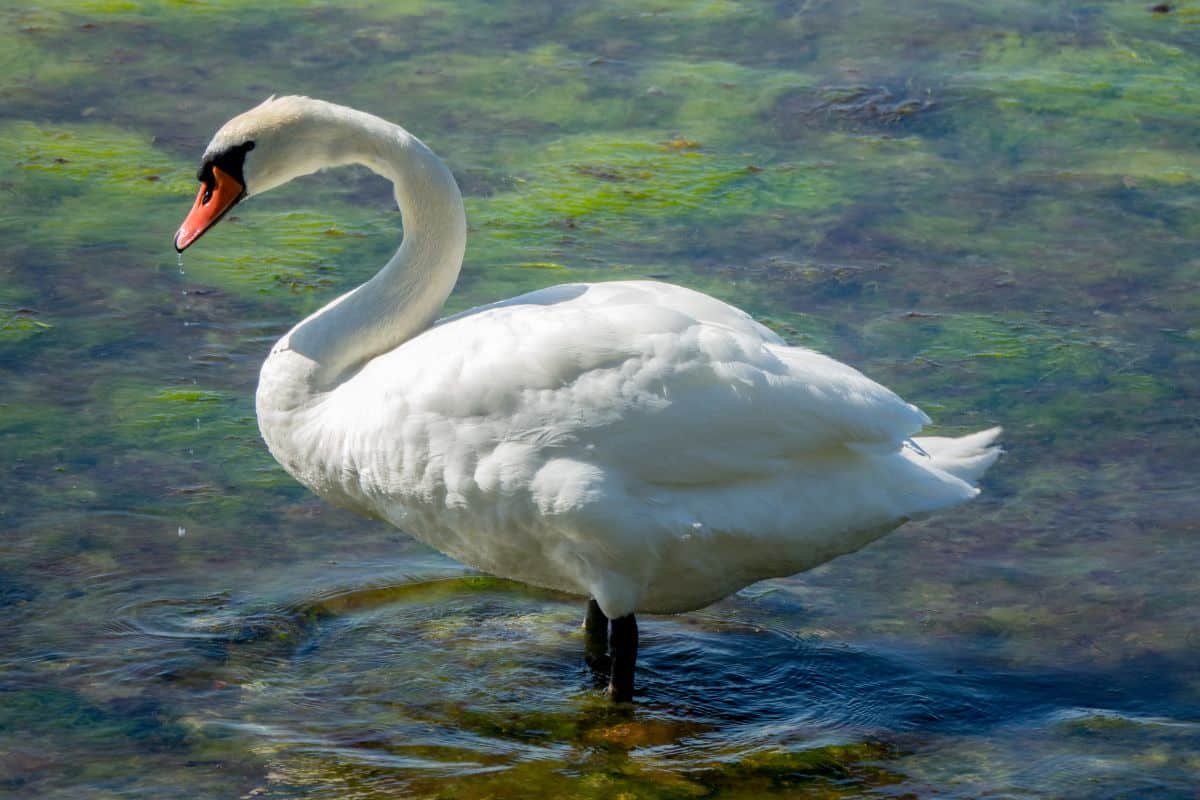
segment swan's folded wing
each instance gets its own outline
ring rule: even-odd
[[[831,448],[847,447],[858,451],[894,452],[929,420],[922,412],[855,370],[818,353],[760,341],[701,323],[690,327],[651,356],[637,360],[637,374],[628,382],[650,400],[627,404],[621,424],[602,426],[592,433],[593,444],[646,482],[665,484],[720,482],[790,472],[798,460],[807,460]]]
[[[691,484],[753,477],[786,470],[790,463],[831,447],[895,450],[928,420],[923,413],[854,369],[817,353],[787,346],[737,309],[688,290],[682,300],[668,291],[646,298],[633,291],[626,302],[580,302],[578,297],[539,303],[508,303],[445,322],[370,365],[359,378],[372,380],[388,398],[383,407],[413,418],[443,420],[451,429],[477,438],[480,446],[519,442],[596,463],[642,481],[663,484]]]

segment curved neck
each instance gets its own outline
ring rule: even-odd
[[[302,321],[278,342],[264,367],[262,377],[277,407],[297,407],[337,387],[372,358],[393,349],[427,328],[435,319],[457,280],[465,248],[466,220],[461,194],[448,168],[424,144],[398,126],[371,115],[331,105],[327,119],[321,119],[322,145],[303,171],[356,162],[393,181],[396,200],[402,215],[405,236],[397,252],[371,280],[338,298]]]

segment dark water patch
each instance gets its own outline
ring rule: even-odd
[[[198,786],[244,782],[257,766],[243,753],[196,739],[189,728],[169,709],[150,697],[125,696],[99,702],[78,692],[49,687],[0,692],[0,773],[0,789],[16,792],[15,796],[68,797],[82,784],[104,791],[159,797],[181,796],[177,790],[182,780]],[[152,769],[148,776],[131,769],[134,764]],[[199,764],[207,767],[207,773],[189,772]],[[220,777],[214,782],[212,770]]]
[[[8,731],[18,725],[30,736],[39,736],[54,730],[69,731],[74,735],[95,740],[116,739],[118,748],[128,741],[152,751],[177,749],[186,746],[187,733],[161,704],[149,698],[133,697],[117,698],[103,705],[90,701],[78,693],[51,687],[39,689],[26,689],[0,692],[4,708],[0,715]]]
[[[23,581],[11,574],[4,572],[0,572],[0,608],[6,608],[14,606],[21,607],[32,601],[38,596],[39,592],[36,585]]]

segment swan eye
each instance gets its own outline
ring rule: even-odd
[[[244,182],[244,167],[246,154],[255,147],[255,141],[248,141],[243,144],[231,147],[215,155],[212,160],[212,165],[218,167],[228,174]]]
[[[197,172],[197,180],[205,185],[206,191],[202,199],[205,204],[210,201],[216,182],[213,172],[214,165],[227,174],[237,179],[240,184],[245,185],[244,172],[245,154],[254,149],[256,143],[252,140],[239,145],[228,148],[204,160]]]

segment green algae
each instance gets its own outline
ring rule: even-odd
[[[59,86],[85,80],[94,75],[97,67],[80,59],[64,59],[43,45],[46,39],[62,35],[70,28],[70,22],[61,14],[43,7],[38,9],[26,6],[15,8],[0,8],[0,18],[3,22],[0,38],[0,66],[7,78],[0,95],[8,101],[30,94],[45,86]]]
[[[482,125],[500,130],[517,128],[549,131],[607,126],[623,119],[628,124],[636,111],[627,98],[614,93],[603,93],[591,74],[585,58],[555,43],[506,54],[444,53],[430,54],[399,65],[397,79],[404,81],[406,92],[416,98],[467,96],[478,98],[479,102],[472,105],[472,113],[480,115]]]
[[[0,157],[3,161],[6,179],[13,180],[16,173],[22,174],[27,187],[47,192],[52,197],[97,187],[112,192],[119,190],[123,201],[131,195],[178,196],[190,183],[176,174],[178,170],[143,136],[100,124],[40,125],[28,122],[16,122],[0,128]]]
[[[27,308],[7,309],[0,307],[0,343],[10,343],[24,340],[50,331],[54,328],[53,324],[40,318],[36,311]]]
[[[639,82],[651,96],[670,102],[670,111],[662,116],[673,122],[676,130],[698,140],[737,146],[745,133],[739,123],[766,113],[783,94],[810,87],[814,80],[805,74],[782,69],[767,70],[750,68],[739,63],[714,60],[704,62],[663,60],[645,66],[638,74]]]
[[[1002,385],[1007,377],[1023,384],[1035,371],[1040,380],[1065,379],[1080,382],[1094,381],[1110,375],[1136,356],[1136,350],[1122,340],[1101,335],[1089,335],[1075,326],[1055,325],[1042,320],[1010,314],[1002,318],[981,314],[931,315],[913,314],[879,319],[864,330],[869,341],[882,355],[890,347],[903,343],[909,358],[923,360],[935,366],[949,365],[970,366],[971,371],[984,370]],[[997,362],[1015,362],[1010,366]]]
[[[1133,123],[1141,125],[1178,120],[1195,111],[1200,99],[1194,80],[1196,65],[1181,48],[1169,44],[1145,39],[1125,39],[1112,34],[1104,46],[1053,48],[1049,41],[1008,35],[984,49],[979,58],[987,66],[969,75],[1004,97],[1019,97],[1019,108],[1033,113],[1070,115],[1074,121],[1085,120],[1103,123]]]
[[[308,790],[313,797],[338,797],[350,793],[363,798],[393,797],[397,791],[421,798],[484,798],[518,796],[531,790],[554,796],[619,800],[623,798],[648,797],[670,800],[701,797],[748,798],[775,795],[786,797],[841,798],[860,796],[864,789],[883,789],[901,780],[881,769],[861,766],[848,759],[839,765],[840,748],[832,747],[821,753],[778,758],[775,763],[727,772],[715,771],[688,776],[644,769],[627,762],[576,777],[574,765],[546,762],[523,763],[511,769],[444,781],[391,782],[385,770],[352,770],[313,758],[284,762],[277,774],[284,791]],[[858,789],[848,785],[848,781],[858,782]]]
[[[355,260],[379,251],[378,243],[396,241],[400,238],[398,215],[356,212],[350,208],[343,214],[302,210],[264,212],[248,205],[240,210],[233,226],[224,224],[219,232],[209,235],[222,237],[220,245],[207,244],[188,253],[186,267],[189,280],[239,294],[318,293],[329,297],[331,288],[345,285],[345,255],[353,253]],[[363,238],[376,243],[375,247],[362,247]]]
[[[593,134],[560,139],[547,146],[512,191],[471,199],[467,207],[472,226],[472,253],[482,251],[489,263],[556,263],[571,255],[576,263],[594,258],[595,251],[624,258],[642,258],[671,247],[670,242],[702,221],[736,230],[757,214],[806,215],[836,207],[846,197],[831,170],[784,162],[760,168],[744,156],[707,153],[700,145],[678,148],[663,137],[621,140]]]
[[[144,221],[162,218],[163,201],[174,199],[190,188],[177,169],[144,136],[103,125],[52,125],[18,122],[5,125],[0,132],[0,197],[13,211],[0,220],[0,229],[11,235],[19,231],[24,242],[36,242],[39,249],[61,253],[90,248],[137,244],[144,247],[161,240]]]
[[[397,585],[363,588],[348,592],[340,592],[321,599],[303,611],[308,615],[315,614],[320,617],[359,611],[402,601],[415,597],[427,602],[467,592],[494,592],[498,591],[517,592],[536,598],[560,597],[559,593],[542,590],[504,579],[483,575],[472,575],[433,581],[414,581]]]

